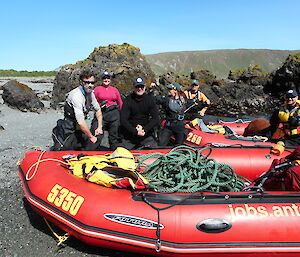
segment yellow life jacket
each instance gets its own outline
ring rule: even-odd
[[[118,147],[113,153],[109,154],[102,155],[84,156],[79,156],[66,160],[68,162],[69,168],[73,174],[81,178],[84,178],[89,181],[98,184],[108,187],[112,187],[115,186],[119,188],[126,188],[130,187],[133,189],[141,189],[145,188],[149,181],[143,177],[140,173],[135,170],[136,166],[134,158],[131,152],[124,148]]]
[[[221,125],[207,125],[207,126],[209,129],[217,131],[218,133],[215,134],[220,134],[224,135],[225,133],[225,128]]]
[[[296,113],[300,115],[300,100],[297,100],[297,103],[295,107],[291,110],[288,109],[286,104],[281,107],[278,114],[278,117],[280,121],[283,125],[283,129],[285,134],[288,135],[295,135],[300,134],[300,132],[299,128],[292,128],[289,123],[289,118],[295,114]]]
[[[205,126],[211,130],[217,131],[218,132],[214,134],[223,134],[221,135],[225,134],[225,128],[221,125],[207,125]],[[199,124],[198,122],[198,118],[196,118],[194,119],[188,123],[186,125],[187,128],[192,128],[192,127],[196,128],[199,127],[199,129],[201,128],[197,125]]]
[[[187,126],[189,128],[198,126],[198,119],[196,118],[190,121],[190,122],[186,124],[186,128]]]

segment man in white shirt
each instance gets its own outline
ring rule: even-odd
[[[53,130],[53,139],[55,143],[51,150],[96,150],[97,135],[103,134],[102,127],[102,112],[93,92],[95,81],[94,75],[90,71],[86,70],[81,73],[79,78],[80,86],[74,89],[68,93],[64,108],[64,120],[59,120],[56,127]],[[92,110],[95,110],[95,115],[98,121],[98,126],[93,136],[86,121],[88,113]]]

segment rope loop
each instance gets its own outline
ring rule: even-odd
[[[51,231],[52,233],[58,240],[57,246],[59,246],[63,244],[70,236],[70,234],[69,233],[65,233],[63,236],[58,235],[51,226],[49,222],[44,218],[44,220],[48,227]]]
[[[150,181],[150,189],[160,192],[173,193],[192,193],[204,191],[220,192],[233,191],[240,191],[250,181],[234,173],[233,167],[223,163],[217,163],[215,159],[209,157],[213,149],[210,147],[205,147],[199,150],[188,146],[179,146],[174,148],[168,154],[157,153],[153,153],[145,155],[140,155],[136,157],[138,163],[137,170],[145,170],[141,173]],[[151,164],[146,164],[149,160],[153,160]]]

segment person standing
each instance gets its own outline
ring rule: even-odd
[[[53,130],[52,137],[53,137],[54,145],[50,150],[94,150],[96,146],[97,138],[96,136],[103,134],[102,127],[102,112],[93,92],[95,82],[95,78],[92,72],[88,70],[85,70],[80,74],[79,81],[80,86],[70,91],[67,96],[64,107],[64,119],[58,120],[57,125]],[[88,114],[91,110],[95,110],[95,116],[98,122],[98,125],[93,135],[87,123]]]
[[[121,110],[121,126],[120,130],[122,138],[122,145],[129,150],[133,149],[150,148],[156,148],[158,145],[155,136],[155,130],[159,125],[159,121],[158,110],[154,99],[152,95],[145,94],[146,86],[144,79],[142,77],[138,77],[134,79],[133,86],[133,91],[130,95],[125,98],[123,102],[123,106]]]
[[[120,94],[117,88],[111,86],[111,74],[106,71],[101,74],[102,83],[94,89],[94,93],[97,100],[100,105],[102,110],[103,120],[103,130],[108,131],[108,137],[110,148],[111,150],[115,150],[119,143],[119,138],[118,131],[120,124],[120,110],[123,104]],[[98,126],[97,119],[93,119],[92,126],[92,131],[96,130]],[[103,134],[98,136],[98,145],[100,145],[103,138]]]

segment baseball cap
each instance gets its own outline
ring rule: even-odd
[[[139,85],[141,85],[145,86],[145,81],[142,77],[138,77],[134,79],[134,80],[133,86],[135,87]]]
[[[192,85],[199,85],[199,81],[197,80],[193,80],[191,84]]]
[[[298,93],[294,90],[289,90],[286,92],[286,96],[289,97],[294,97],[298,96]]]
[[[101,73],[101,77],[102,79],[107,78],[111,78],[111,74],[109,72],[105,71]]]
[[[178,91],[182,90],[181,89],[181,85],[178,83],[175,82],[166,86],[168,87],[166,88],[170,89],[174,89]]]

